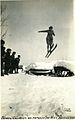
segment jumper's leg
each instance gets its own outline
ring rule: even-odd
[[[47,44],[47,52],[49,52],[49,44]]]

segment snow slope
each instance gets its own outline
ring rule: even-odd
[[[19,73],[21,74],[15,74],[7,76],[1,77],[1,116],[16,116],[16,117],[20,116],[24,117],[33,116],[38,116],[59,117],[61,114],[64,118],[64,116],[75,116],[75,76],[71,77],[64,78],[60,77],[59,78],[57,77],[39,76],[31,75],[26,75],[23,73]]]
[[[56,61],[58,60],[54,61],[50,61],[49,63],[47,62],[38,62],[32,63],[25,68],[28,70],[31,68],[42,69],[53,69],[54,66],[61,66],[65,67],[69,69],[73,72],[75,73],[75,63],[72,61],[60,60]]]

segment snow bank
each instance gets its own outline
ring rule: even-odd
[[[19,73],[21,74],[15,74],[7,76],[1,77],[2,78],[1,83],[1,94],[2,92],[1,99],[1,115],[4,116],[13,116],[17,117],[22,116],[20,117],[27,116],[25,117],[32,116],[39,116],[58,117],[61,115],[62,116],[74,116],[75,114],[75,75],[74,77],[62,78],[54,77],[40,76],[36,76],[26,75],[23,73]],[[70,107],[71,111],[65,111],[66,107],[68,110]]]
[[[57,60],[55,61],[50,61],[50,63],[46,62],[38,62],[32,63],[25,68],[28,70],[31,68],[42,69],[53,69],[54,66],[61,66],[65,67],[69,69],[73,72],[75,73],[75,63],[72,61],[61,60]]]

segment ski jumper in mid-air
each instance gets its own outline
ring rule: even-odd
[[[54,46],[53,40],[53,36],[55,36],[55,34],[53,30],[53,27],[51,26],[50,25],[49,30],[37,31],[40,32],[47,32],[46,42],[47,44],[47,52],[51,52],[51,50]]]

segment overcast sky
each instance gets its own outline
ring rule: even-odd
[[[8,10],[7,12],[9,17],[8,22],[8,33],[5,40],[6,42],[6,47],[10,47],[12,50],[18,52],[16,53],[21,55],[21,64],[28,64],[32,62],[50,62],[50,60],[73,60],[73,55],[70,53],[74,51],[71,49],[73,46],[73,6],[73,1],[71,0],[25,0],[23,1],[9,1],[1,3],[4,4],[6,3]],[[38,33],[39,30],[45,30],[49,28],[49,26],[53,26],[55,34],[54,40],[55,41],[53,42],[58,44],[58,46],[56,49],[48,59],[45,58],[46,51],[46,33]]]

